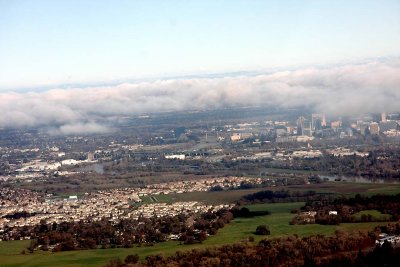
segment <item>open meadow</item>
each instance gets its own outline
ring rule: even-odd
[[[312,190],[318,193],[342,195],[347,196],[352,196],[359,194],[368,196],[376,194],[396,194],[400,193],[400,184],[396,183],[361,183],[339,182],[323,182],[325,183],[315,184],[295,185],[247,189],[239,190],[232,190],[208,192],[195,192],[179,194],[161,195],[154,196],[160,202],[191,201],[200,201],[209,204],[232,203],[238,200],[245,195],[252,194],[264,190],[272,190],[307,191]]]

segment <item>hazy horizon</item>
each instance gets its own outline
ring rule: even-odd
[[[326,1],[322,2],[308,1],[203,1],[199,2],[163,1],[119,1],[112,3],[105,1],[51,1],[47,0],[29,1],[8,1],[0,0],[0,37],[0,91],[68,84],[105,83],[130,79],[135,79],[244,71],[261,71],[280,68],[323,65],[360,61],[367,58],[400,57],[400,3],[396,1]]]

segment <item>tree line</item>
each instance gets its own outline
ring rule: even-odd
[[[302,192],[300,191],[279,190],[275,191],[269,190],[264,190],[255,193],[243,196],[238,202],[238,204],[243,205],[247,204],[268,203],[291,202],[297,202],[306,201],[312,199],[320,199],[321,194],[317,194],[316,192],[311,190]]]

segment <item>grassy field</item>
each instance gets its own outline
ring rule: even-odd
[[[318,193],[327,193],[340,195],[353,196],[356,194],[368,195],[381,194],[396,194],[400,193],[400,184],[383,184],[361,183],[337,182],[326,182],[320,184],[298,185],[279,187],[256,188],[243,190],[233,190],[210,192],[195,192],[179,194],[162,195],[158,195],[142,197],[143,203],[151,203],[155,201],[151,197],[155,198],[158,202],[162,202],[191,201],[200,201],[209,204],[231,203],[237,201],[243,196],[265,190],[278,190],[301,191],[305,191],[312,190]]]
[[[313,234],[333,234],[335,230],[333,226],[307,225],[289,225],[289,222],[294,215],[290,213],[290,210],[294,208],[299,208],[305,204],[303,203],[278,203],[276,204],[259,204],[247,206],[251,211],[258,211],[267,210],[271,212],[271,215],[260,216],[251,218],[238,218],[234,220],[227,226],[220,230],[216,236],[211,237],[204,242],[205,244],[216,245],[226,242],[230,243],[246,239],[250,236],[254,237],[256,241],[266,237],[254,235],[257,226],[265,224],[269,226],[271,233],[270,237],[275,237],[279,236],[296,234],[300,236],[305,236]]]
[[[231,203],[240,199],[242,196],[260,191],[265,189],[256,188],[258,189],[235,190],[220,191],[208,192],[195,192],[179,194],[171,194],[171,198],[175,201],[199,201],[209,204]]]
[[[271,231],[271,237],[273,237],[296,234],[300,236],[305,236],[319,234],[330,235],[340,229],[350,231],[366,229],[371,229],[376,226],[386,223],[361,223],[343,224],[339,226],[305,225],[289,225],[289,222],[294,215],[289,213],[291,209],[301,207],[304,203],[299,202],[295,203],[261,204],[247,206],[251,211],[259,211],[268,210],[272,214],[251,218],[238,218],[233,220],[230,224],[219,230],[217,235],[209,237],[203,244],[189,245],[181,245],[176,241],[170,241],[158,244],[148,247],[136,247],[129,249],[102,249],[53,253],[38,251],[32,254],[28,253],[22,256],[21,251],[28,246],[29,241],[22,241],[0,242],[0,267],[23,266],[31,267],[52,266],[63,266],[68,267],[89,266],[102,266],[110,260],[116,258],[124,259],[127,255],[131,254],[138,253],[142,259],[151,254],[156,254],[160,253],[166,256],[174,253],[179,250],[186,250],[233,243],[245,240],[250,236],[254,236],[256,241],[266,237],[258,236],[253,234],[257,226],[263,224],[268,225]]]
[[[369,215],[371,216],[373,220],[387,220],[391,218],[391,215],[389,214],[384,214],[377,210],[364,210],[354,214],[353,217],[358,221],[360,221],[362,216],[365,215]]]
[[[190,249],[190,247],[185,247],[177,242],[164,242],[151,247],[137,247],[129,249],[118,248],[116,249],[105,249],[87,250],[63,252],[54,253],[48,252],[38,251],[32,254],[28,253],[23,256],[20,252],[29,245],[29,241],[13,241],[9,242],[0,242],[0,267],[23,266],[31,267],[54,266],[72,267],[79,266],[102,266],[112,259],[118,258],[123,259],[128,255],[138,253],[143,258],[150,254],[161,253],[169,254],[182,248],[185,249]]]
[[[214,245],[218,245],[227,242],[229,243],[247,239],[249,236],[253,236],[257,242],[258,241],[266,237],[254,235],[255,230],[258,225],[264,224],[269,226],[271,233],[270,237],[275,237],[295,234],[302,237],[307,236],[320,234],[325,235],[330,235],[334,234],[336,230],[343,230],[347,231],[358,230],[368,230],[373,228],[378,225],[382,225],[382,223],[349,223],[338,225],[340,226],[311,224],[307,225],[290,225],[289,222],[295,216],[289,212],[294,208],[301,208],[305,203],[298,202],[295,203],[258,204],[247,206],[251,211],[260,211],[267,210],[271,212],[271,215],[268,215],[251,218],[238,218],[234,220],[227,226],[220,230],[219,230],[218,234],[207,239],[203,244]]]

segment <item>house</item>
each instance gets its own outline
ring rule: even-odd
[[[400,236],[390,235],[384,234],[380,234],[378,239],[376,240],[376,244],[383,245],[385,241],[386,241],[392,244],[396,244],[400,242]]]

